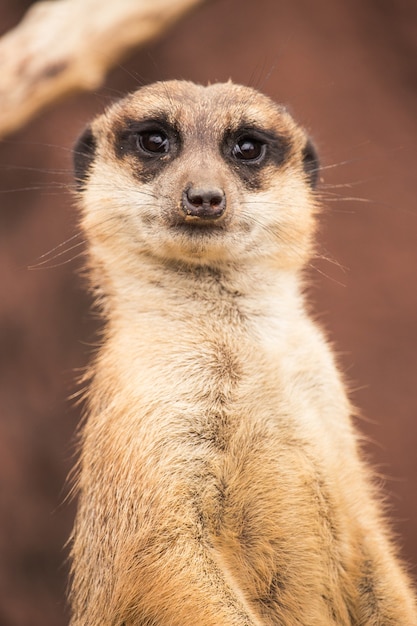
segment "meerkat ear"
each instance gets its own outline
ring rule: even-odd
[[[302,151],[303,168],[309,182],[313,190],[317,185],[319,175],[320,165],[317,153],[314,145],[311,139],[309,137]]]
[[[96,145],[96,141],[91,126],[87,126],[75,144],[73,151],[73,160],[76,185],[78,190],[82,190],[88,174],[88,171],[95,157]]]

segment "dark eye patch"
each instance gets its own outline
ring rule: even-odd
[[[234,131],[228,131],[224,137],[221,149],[225,160],[230,163],[249,189],[261,189],[263,180],[262,168],[268,164],[279,166],[283,164],[289,155],[291,143],[288,137],[274,132],[249,126],[244,126]]]
[[[115,134],[115,153],[118,158],[133,157],[137,162],[138,166],[135,170],[136,177],[142,182],[150,182],[165,166],[169,162],[179,154],[181,146],[181,140],[178,131],[163,117],[154,117],[144,120],[124,119]]]
[[[175,152],[178,147],[179,141],[179,133],[163,117],[157,117],[144,120],[125,119],[119,126],[115,134],[115,149],[117,157],[122,157],[128,154],[142,158],[150,157],[151,158],[163,156],[171,152]]]

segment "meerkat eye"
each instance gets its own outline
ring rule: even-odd
[[[234,145],[232,149],[232,154],[235,159],[242,161],[258,161],[265,155],[266,149],[266,145],[261,141],[252,137],[248,136],[244,136],[237,141]]]
[[[165,154],[169,151],[170,145],[168,137],[163,131],[157,130],[151,130],[149,131],[142,131],[137,133],[137,144],[139,149],[148,154],[155,155]]]

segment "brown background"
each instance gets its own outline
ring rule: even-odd
[[[76,387],[74,370],[85,366],[96,326],[77,271],[80,266],[79,247],[55,258],[51,253],[43,269],[29,270],[44,254],[76,233],[75,217],[68,186],[71,181],[71,145],[87,120],[115,96],[144,83],[167,78],[186,78],[201,82],[232,79],[260,88],[275,99],[286,103],[313,135],[321,155],[326,199],[321,232],[321,258],[313,261],[311,299],[318,316],[339,352],[341,365],[352,385],[353,396],[363,415],[359,425],[367,439],[366,450],[383,478],[402,553],[415,573],[417,562],[417,455],[417,410],[416,349],[417,276],[416,87],[417,7],[416,0],[216,0],[188,16],[167,35],[114,70],[101,93],[75,96],[42,114],[26,128],[0,144],[0,287],[0,496],[1,518],[0,549],[0,626],[58,626],[67,623],[64,597],[66,573],[64,544],[70,529],[75,506],[65,502],[65,478],[72,464],[74,434],[80,411],[67,399]],[[28,3],[5,0],[0,5],[0,28],[5,31],[19,21]],[[69,250],[78,239],[55,251]]]

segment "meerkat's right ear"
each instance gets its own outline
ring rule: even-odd
[[[90,125],[85,128],[85,129],[75,144],[73,151],[73,159],[75,179],[77,188],[78,191],[82,190],[88,175],[88,171],[95,157],[96,145],[96,140]]]
[[[318,155],[315,147],[311,139],[309,137],[302,151],[303,168],[309,182],[312,188],[316,188],[319,176],[320,166]]]

